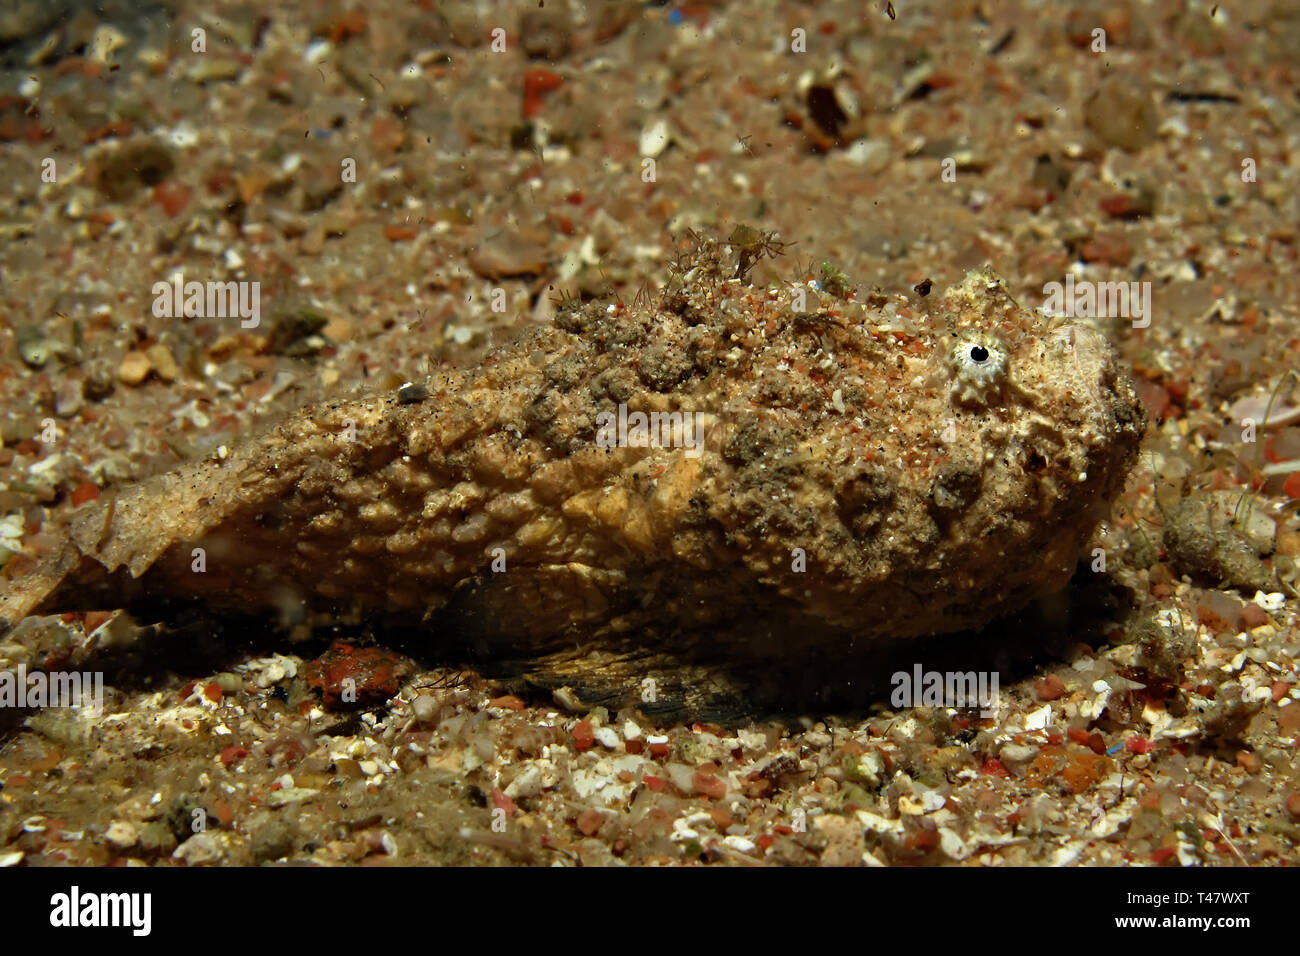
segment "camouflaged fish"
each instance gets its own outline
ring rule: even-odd
[[[0,599],[0,615],[12,623],[30,613],[117,607],[156,610],[187,604],[287,621],[386,621],[523,666],[547,684],[597,688],[599,696],[633,695],[649,676],[689,684],[724,670],[768,674],[840,666],[869,641],[974,629],[1064,586],[1107,503],[1122,488],[1145,425],[1132,382],[1100,332],[1020,308],[996,274],[976,270],[940,297],[832,294],[815,281],[762,289],[748,284],[746,252],[706,239],[685,255],[657,302],[629,306],[607,300],[564,304],[552,323],[489,355],[480,368],[437,376],[416,391],[306,408],[219,460],[202,461],[117,491],[74,513],[64,549]]]

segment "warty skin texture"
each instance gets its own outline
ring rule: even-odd
[[[109,494],[75,514],[64,548],[0,599],[0,616],[13,623],[27,613],[122,606],[163,612],[159,601],[196,602],[214,611],[262,614],[269,620],[368,620],[422,629],[432,641],[463,646],[596,700],[634,698],[649,676],[691,705],[794,668],[835,668],[866,641],[975,629],[1065,585],[1093,528],[1124,481],[1144,429],[1143,415],[1132,385],[1101,333],[1019,308],[993,273],[975,271],[941,297],[836,299],[809,286],[762,290],[735,279],[735,261],[723,244],[698,244],[655,305],[635,309],[600,301],[562,309],[555,322],[488,356],[481,368],[435,377],[424,401],[404,405],[391,395],[307,408],[218,461],[204,461]],[[709,427],[701,455],[679,448],[597,447],[597,414],[632,410],[698,413]],[[205,551],[206,571],[193,571],[195,548]]]

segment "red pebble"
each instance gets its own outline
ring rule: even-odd
[[[190,196],[189,191],[186,187],[173,183],[161,183],[153,189],[152,199],[164,209],[170,217],[176,217],[182,212],[188,203]]]
[[[580,752],[590,749],[594,742],[594,731],[592,726],[590,720],[583,720],[574,726],[573,733],[575,748]]]
[[[939,847],[940,837],[937,829],[924,828],[908,835],[904,841],[904,846],[910,849],[929,851]]]
[[[1062,679],[1057,674],[1049,674],[1034,685],[1035,692],[1040,701],[1055,701],[1065,694],[1066,687]]]
[[[1011,774],[1002,762],[996,758],[989,757],[985,760],[980,769],[981,774],[1006,778],[1010,778]]]
[[[245,748],[235,745],[224,748],[219,755],[219,760],[224,767],[228,768],[234,763],[247,756],[249,752]]]
[[[1286,478],[1283,484],[1283,490],[1287,497],[1291,499],[1300,498],[1300,472],[1294,472]]]
[[[693,775],[692,783],[696,791],[712,799],[721,799],[727,795],[727,784],[714,774],[697,772]]]
[[[1171,409],[1171,400],[1168,391],[1160,384],[1143,379],[1139,379],[1135,384],[1136,390],[1147,412],[1149,418],[1158,421],[1163,421]]]
[[[1286,799],[1286,807],[1288,812],[1293,819],[1300,820],[1300,792],[1291,792]]]
[[[492,793],[492,799],[496,808],[504,811],[508,817],[513,817],[518,811],[517,806],[513,800],[504,794],[500,788],[493,788]]]
[[[99,487],[90,482],[83,482],[71,493],[71,503],[74,508],[79,507],[88,502],[96,500],[99,496]]]
[[[1099,205],[1101,209],[1109,215],[1115,217],[1124,217],[1133,213],[1135,205],[1133,198],[1127,195],[1120,194],[1100,201]]]
[[[542,101],[542,96],[559,88],[563,84],[563,79],[559,74],[544,68],[534,68],[525,73],[524,80],[524,94],[523,117],[527,119],[535,116],[541,111]]]
[[[223,826],[229,827],[233,821],[234,817],[233,810],[228,801],[222,797],[214,801],[214,809]]]
[[[1244,630],[1252,630],[1257,627],[1271,622],[1267,613],[1257,604],[1250,602],[1242,607],[1238,614],[1240,627]]]

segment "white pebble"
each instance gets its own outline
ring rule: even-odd
[[[659,155],[667,146],[671,138],[667,122],[661,118],[642,129],[639,144],[639,152],[642,157],[654,157]]]

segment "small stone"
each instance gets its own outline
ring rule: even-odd
[[[117,847],[125,849],[135,845],[139,839],[139,835],[135,826],[125,821],[112,821],[105,833],[105,840]]]
[[[599,830],[604,820],[604,815],[597,810],[589,808],[581,812],[577,818],[576,824],[579,830],[586,836],[590,837],[595,835]]]
[[[368,851],[372,853],[381,853],[388,856],[396,856],[398,852],[398,847],[395,840],[387,830],[372,829],[364,832],[361,836]]]
[[[318,795],[321,791],[311,788],[288,787],[271,792],[268,796],[266,802],[270,807],[279,807],[308,800]]]
[[[427,398],[429,393],[427,387],[421,384],[417,384],[408,382],[402,385],[398,390],[398,399],[399,403],[404,405],[417,403]]]
[[[491,236],[476,244],[469,256],[469,264],[480,277],[492,279],[530,275],[543,275],[546,271],[546,250],[544,246],[512,233],[500,233]]]
[[[222,672],[215,675],[214,681],[224,694],[233,694],[242,691],[244,687],[244,679],[241,675],[231,672]]]
[[[878,173],[883,172],[894,158],[893,150],[888,142],[882,139],[869,140],[864,138],[860,138],[852,143],[845,152],[845,157],[850,161],[860,164],[866,173]]]
[[[659,118],[642,129],[639,139],[639,154],[644,157],[655,157],[662,153],[671,140],[671,133],[666,120]]]
[[[139,844],[142,850],[148,853],[166,853],[176,846],[176,839],[165,823],[156,820],[144,824],[139,831]]]
[[[128,41],[126,36],[110,24],[102,24],[96,28],[87,52],[90,59],[98,63],[109,64],[114,58],[115,52],[125,46]]]
[[[815,817],[814,827],[826,836],[826,845],[821,856],[821,864],[828,866],[862,866],[865,848],[865,830],[855,817],[848,817],[831,814]]]
[[[1063,680],[1057,674],[1049,674],[1033,686],[1039,701],[1053,701],[1058,699],[1066,693],[1066,687]]]
[[[169,349],[161,344],[156,344],[147,350],[146,356],[153,369],[160,379],[166,382],[171,382],[176,379],[178,372],[178,366]]]
[[[1037,747],[1019,744],[1007,743],[999,753],[999,758],[1004,765],[1013,768],[1026,764],[1037,756],[1039,752]]]
[[[543,8],[528,10],[520,18],[519,31],[521,48],[530,59],[541,59],[554,62],[563,58],[572,47],[572,30],[568,11]]]
[[[238,78],[246,68],[242,60],[232,56],[222,56],[204,55],[193,59],[185,74],[189,80],[200,85],[215,81],[229,81]]]
[[[340,757],[335,760],[335,768],[337,775],[345,779],[352,780],[362,779],[365,776],[358,762],[351,758]]]
[[[1133,248],[1120,233],[1099,232],[1083,241],[1079,249],[1079,256],[1085,262],[1107,264],[1117,266],[1126,266],[1132,258]]]
[[[431,695],[419,695],[411,701],[412,714],[417,723],[424,724],[432,723],[436,718],[440,708],[437,699]]]
[[[354,323],[345,318],[335,317],[330,319],[320,330],[321,335],[333,342],[340,343],[350,341],[355,333]]]
[[[695,772],[692,777],[692,785],[696,791],[712,799],[721,799],[727,795],[727,783],[714,774],[699,772]]]
[[[140,384],[148,375],[151,369],[151,361],[147,355],[133,350],[124,357],[119,368],[118,376],[123,383],[132,386]]]
[[[1286,807],[1287,811],[1293,819],[1300,820],[1300,792],[1291,792],[1286,799]]]
[[[1249,631],[1272,622],[1269,616],[1260,606],[1252,602],[1248,602],[1240,610],[1238,616],[1241,629]]]
[[[1111,771],[1113,764],[1106,756],[1095,754],[1072,754],[1061,774],[1062,781],[1072,794],[1078,794],[1094,786]]]
[[[608,726],[599,728],[594,731],[595,739],[605,747],[609,749],[617,749],[621,743],[617,732]]]
[[[179,859],[191,866],[205,865],[219,862],[223,854],[223,847],[214,834],[204,831],[189,838],[172,853],[173,858]]]
[[[1071,176],[1070,170],[1049,153],[1043,153],[1036,157],[1031,177],[1031,184],[1036,187],[1058,196],[1063,195],[1067,189]]]
[[[249,819],[247,827],[252,855],[259,863],[280,859],[293,852],[294,838],[291,828],[277,816],[262,810]]]
[[[92,501],[97,500],[99,496],[99,487],[90,482],[82,482],[72,492],[70,499],[73,508],[77,508],[86,503]]]
[[[319,255],[323,250],[326,236],[324,228],[320,226],[313,226],[306,231],[299,240],[299,248],[305,255]]]
[[[1147,83],[1138,76],[1113,75],[1104,80],[1084,104],[1084,123],[1107,147],[1118,147],[1131,152],[1136,151],[1154,141],[1159,127],[1159,117]]]
[[[75,414],[83,405],[85,379],[78,376],[69,376],[60,380],[55,390],[55,412],[59,417],[68,418]]]
[[[505,795],[513,799],[530,797],[535,796],[545,788],[541,769],[536,763],[527,766],[505,789]]]

